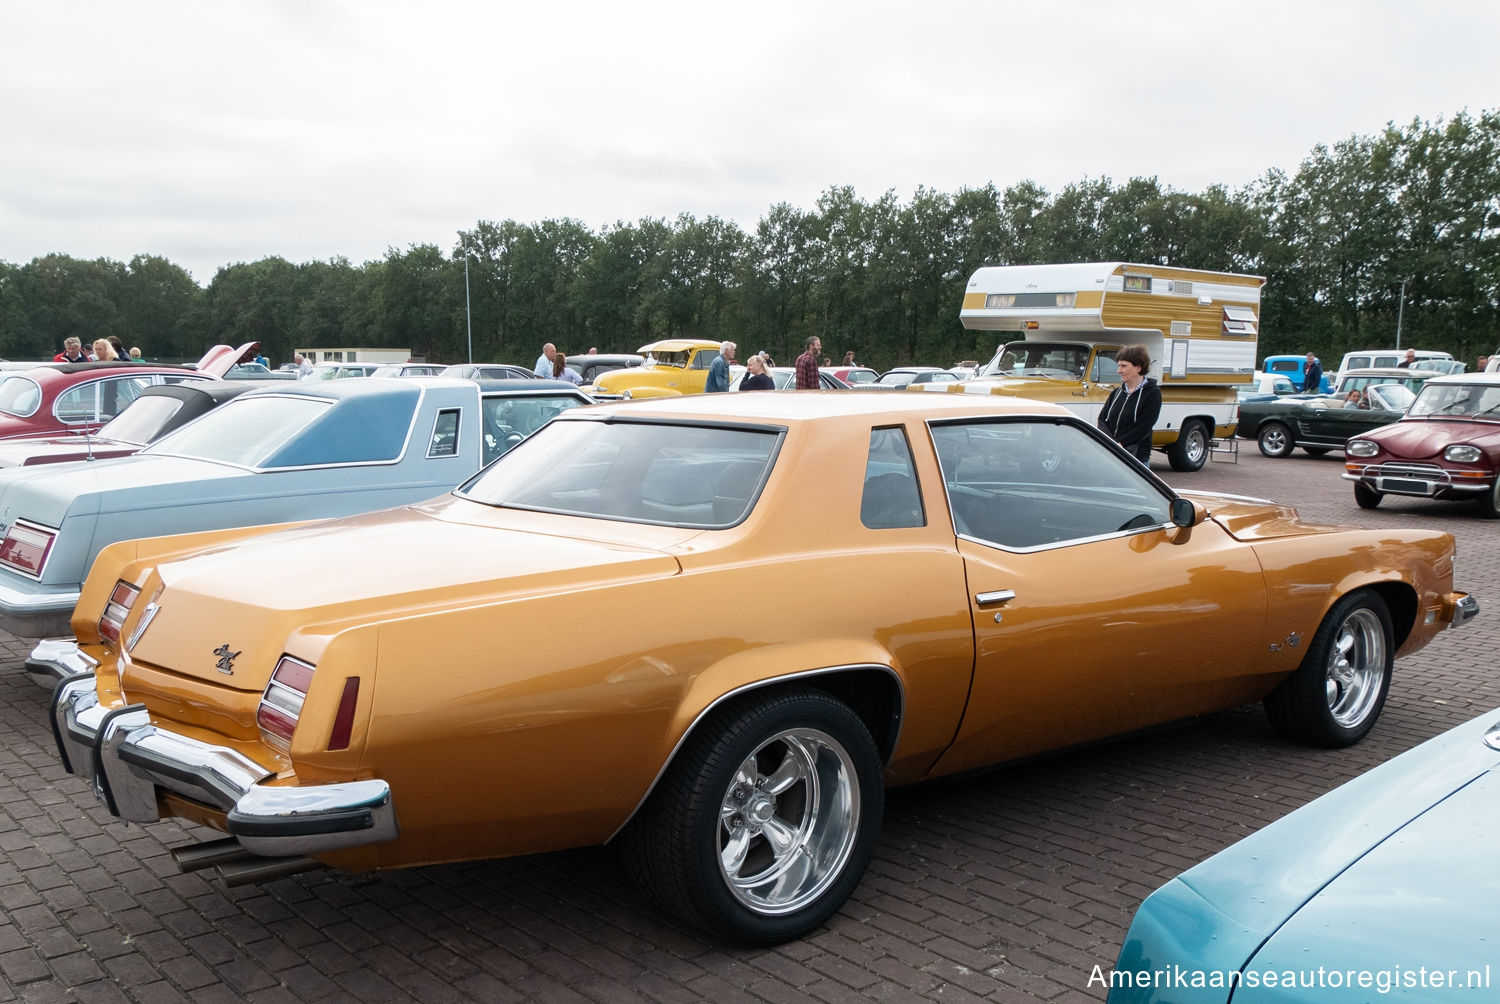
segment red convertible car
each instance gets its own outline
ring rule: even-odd
[[[1500,373],[1465,373],[1429,379],[1402,419],[1350,440],[1346,447],[1346,479],[1353,481],[1356,502],[1363,508],[1374,509],[1385,494],[1449,500],[1474,500],[1485,518],[1500,518],[1500,404]]]

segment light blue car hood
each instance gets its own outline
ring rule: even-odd
[[[1117,985],[1109,994],[1110,1004],[1221,1004],[1230,998],[1225,987],[1152,984],[1154,979],[1179,977],[1178,967],[1220,975],[1241,970],[1342,968],[1354,964],[1352,936],[1342,932],[1357,912],[1365,935],[1377,943],[1358,957],[1369,962],[1435,967],[1462,958],[1466,969],[1490,960],[1492,989],[1452,1000],[1495,1000],[1494,982],[1500,979],[1500,928],[1493,922],[1496,874],[1494,835],[1500,819],[1500,752],[1484,743],[1485,732],[1500,722],[1499,709],[1455,728],[1354,779],[1191,868],[1153,893],[1138,910],[1117,961],[1117,971],[1139,974],[1137,983]],[[1282,997],[1278,988],[1239,986],[1233,1004],[1385,999],[1374,987],[1357,987],[1343,998],[1337,988],[1295,988]],[[1482,873],[1490,884],[1486,896],[1479,885]]]
[[[1279,930],[1246,966],[1246,974],[1296,972],[1298,985],[1291,988],[1246,985],[1234,994],[1236,1004],[1323,1001],[1366,1001],[1404,992],[1422,999],[1495,1000],[1500,994],[1500,923],[1495,916],[1500,899],[1500,864],[1495,853],[1500,826],[1500,775],[1492,769],[1396,832],[1324,887]],[[1342,986],[1350,973],[1370,973],[1371,986]],[[1442,986],[1432,986],[1432,972],[1442,973]],[[1469,987],[1471,969],[1477,974],[1477,986]]]

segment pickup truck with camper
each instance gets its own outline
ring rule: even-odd
[[[1125,345],[1143,344],[1153,360],[1149,375],[1158,381],[1164,404],[1152,438],[1153,448],[1164,451],[1174,471],[1199,471],[1217,441],[1234,436],[1237,422],[1237,389],[1251,383],[1256,368],[1262,277],[1156,265],[1110,262],[983,267],[970,278],[960,314],[965,328],[1019,333],[1017,338],[1003,341],[976,379],[958,384],[927,386],[931,390],[1021,397],[1057,403],[1092,423],[1119,379],[1114,355]]]

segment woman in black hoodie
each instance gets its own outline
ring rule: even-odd
[[[1130,345],[1123,348],[1116,354],[1117,366],[1122,383],[1111,392],[1100,415],[1097,425],[1143,464],[1149,466],[1152,432],[1160,413],[1162,400],[1160,390],[1155,381],[1146,375],[1150,365],[1150,356],[1143,345]]]

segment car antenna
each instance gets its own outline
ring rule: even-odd
[[[86,462],[91,462],[96,459],[92,453],[92,430],[90,424],[86,420],[85,425],[86,453]]]

